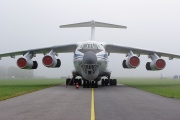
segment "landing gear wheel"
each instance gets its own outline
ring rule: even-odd
[[[110,79],[110,85],[113,86],[114,84],[114,80],[112,79]]]
[[[74,81],[75,80],[71,79],[69,80],[71,81],[69,85],[73,85]]]
[[[98,81],[95,81],[95,85],[94,88],[98,88]]]
[[[87,80],[87,88],[89,88],[89,80]]]
[[[67,78],[66,81],[66,85],[68,85],[70,81],[71,80]]]
[[[109,82],[109,80],[107,79],[105,79],[105,86],[108,86]]]
[[[105,84],[105,82],[103,78],[101,81],[101,85],[104,86]]]
[[[86,88],[86,80],[83,80],[83,88]]]
[[[112,80],[114,81],[114,86],[117,86],[117,80],[116,79]]]
[[[82,85],[82,80],[80,79],[78,79],[78,84],[81,85]]]
[[[92,81],[92,88],[96,87],[95,86],[94,81]]]

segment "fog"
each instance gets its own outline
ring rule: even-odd
[[[15,51],[45,47],[67,43],[74,43],[89,40],[90,36],[90,28],[71,28],[67,29],[59,28],[59,25],[81,22],[84,22],[92,20],[108,23],[123,25],[127,26],[127,29],[96,28],[95,35],[95,41],[111,43],[115,43],[123,45],[159,51],[176,54],[180,54],[179,42],[180,38],[180,18],[179,14],[180,8],[180,1],[176,0],[113,0],[109,1],[99,0],[52,0],[14,0],[1,0],[0,3],[0,54]],[[146,71],[145,66],[146,62],[152,61],[146,56],[140,56],[141,64],[137,69],[123,69],[122,62],[125,58],[125,54],[111,54],[109,57],[109,69],[112,70],[112,76],[125,77],[160,77],[160,73],[168,77],[176,74],[180,75],[180,60],[177,59],[169,60],[163,57],[166,61],[166,68],[161,71]],[[73,53],[60,53],[59,57],[61,60],[62,64],[60,68],[47,68],[42,65],[42,59],[43,55],[38,55],[32,60],[37,60],[39,64],[38,69],[34,71],[36,76],[57,77],[71,75],[71,70],[73,70]],[[11,66],[16,66],[16,60],[21,56],[16,56],[15,60],[9,57],[3,58],[0,62],[0,66],[10,67]]]

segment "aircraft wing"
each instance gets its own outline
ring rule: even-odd
[[[18,55],[24,55],[28,52],[29,52],[33,54],[44,54],[48,53],[52,50],[54,50],[54,52],[59,53],[63,53],[74,52],[76,49],[78,45],[77,43],[73,44],[68,44],[56,46],[48,47],[40,48],[36,49],[32,49],[20,51],[7,53],[1,54],[0,53],[0,58],[9,56],[14,57]]]
[[[160,57],[162,56],[167,57],[169,57],[169,59],[177,58],[180,59],[180,55],[171,54],[162,52],[155,51],[151,50],[143,49],[132,47],[123,46],[115,44],[104,44],[104,46],[107,52],[110,53],[126,53],[126,54],[131,51],[135,54],[142,55],[151,55],[155,53]]]

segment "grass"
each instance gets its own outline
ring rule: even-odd
[[[122,79],[118,79],[118,83],[122,84],[136,88],[149,92],[160,95],[165,97],[172,98],[180,99],[180,80],[178,79],[163,79],[147,78],[138,78],[140,79],[136,78],[137,79],[133,78],[124,78]]]
[[[55,79],[11,79],[7,80],[0,80],[0,101],[10,98],[25,94],[36,91],[53,86],[65,83],[65,80]],[[118,83],[123,84],[146,91],[166,97],[180,99],[180,80],[168,79],[164,79],[146,78],[122,78],[118,80]]]
[[[65,83],[65,80],[55,79],[9,79],[7,80],[0,80],[0,101],[5,100],[9,98],[15,97],[21,95],[36,91],[46,88],[60,84]]]

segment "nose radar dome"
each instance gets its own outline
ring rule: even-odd
[[[86,64],[96,64],[97,62],[97,58],[94,52],[90,51],[89,51],[85,53],[84,54],[83,59],[83,63]]]

